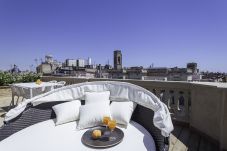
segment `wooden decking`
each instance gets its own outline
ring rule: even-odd
[[[170,147],[169,151],[207,151],[217,151],[219,150],[218,145],[212,142],[205,137],[194,131],[190,130],[187,126],[183,126],[179,124],[174,124],[174,130],[171,135],[170,138]]]

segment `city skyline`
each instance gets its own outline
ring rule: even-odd
[[[227,72],[226,52],[227,44],[227,12],[226,7],[227,2],[223,1],[185,1],[183,2],[178,0],[157,2],[153,1],[146,2],[126,1],[84,1],[52,1],[31,1],[25,0],[19,1],[8,1],[4,0],[0,2],[0,70],[5,70],[9,69],[11,64],[17,64],[22,70],[28,69],[31,64],[35,65],[34,59],[39,58],[43,58],[47,54],[51,54],[58,60],[62,62],[69,58],[85,58],[90,57],[98,64],[104,64],[109,60],[110,64],[113,65],[113,50],[118,49],[122,50],[123,60],[123,67],[140,66],[149,67],[152,63],[156,67],[185,67],[188,62],[194,62],[198,63],[198,68],[203,71]]]
[[[91,57],[83,58],[79,57],[75,58],[67,58],[62,61],[60,61],[56,58],[54,58],[54,56],[50,54],[44,56],[51,56],[53,59],[53,61],[58,61],[55,63],[61,63],[63,67],[66,64],[67,60],[75,60],[75,61],[79,60],[83,60],[85,65],[94,65],[95,67],[101,65],[105,66],[106,65],[110,65],[113,69],[114,67],[114,62],[113,60],[111,64],[109,60],[104,63],[105,64],[97,63],[90,58]],[[188,62],[184,65],[186,66],[155,66],[154,63],[153,63],[148,66],[137,65],[133,66],[126,66],[122,65],[122,67],[126,69],[130,68],[139,67],[143,67],[144,69],[157,68],[176,68],[186,68],[187,64],[190,63],[195,63],[199,66],[197,63],[198,62]],[[45,63],[50,63],[45,61],[45,57],[41,58],[36,58],[34,61],[35,63],[29,66],[28,69],[20,70],[23,71],[27,70],[31,70],[35,71],[37,66]],[[15,64],[11,64],[9,69],[4,70],[6,71],[12,69],[14,65],[15,66],[17,67],[19,66]],[[201,70],[198,68],[200,72],[212,72],[214,71],[202,70]],[[227,73],[225,72],[221,72],[217,71],[217,72],[222,73]],[[118,50],[116,51],[120,51],[122,50]],[[90,63],[90,64],[88,63],[89,61]],[[31,68],[32,65],[32,70]],[[18,69],[20,69],[19,67]],[[1,68],[0,70],[1,72]]]

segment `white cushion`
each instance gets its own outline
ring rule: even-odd
[[[136,106],[136,103],[135,103],[131,101],[126,101],[128,102],[112,102],[110,106],[111,116],[114,120],[115,119],[118,124],[122,124],[126,126],[127,126],[130,121],[132,114]]]
[[[109,100],[110,96],[110,91],[105,91],[101,92],[85,92],[85,104],[96,103],[101,102],[105,102],[109,104],[110,102],[110,98]]]
[[[75,125],[77,124],[75,121],[60,125],[57,127],[52,119],[39,123],[35,124],[20,131],[13,134],[0,142],[0,150],[3,151],[62,151],[95,151],[95,149],[88,147],[81,142],[81,138],[83,134],[87,131],[87,129],[78,131],[76,131]],[[131,121],[126,129],[120,128],[124,133],[124,138],[121,143],[115,146],[104,149],[106,151],[156,151],[154,140],[147,130],[136,122]],[[100,151],[102,150],[97,150]]]
[[[104,116],[111,116],[110,112],[110,108],[108,103],[107,105],[104,101],[104,103],[93,103],[81,106],[80,109],[80,119],[77,126],[77,129],[83,129],[100,125],[102,124],[102,120]]]
[[[52,107],[56,115],[56,122],[55,124],[57,125],[69,122],[74,121],[79,119],[79,109],[81,105],[81,102],[78,100],[74,100],[76,101],[72,101],[56,105]]]

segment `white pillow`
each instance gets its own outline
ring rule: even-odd
[[[110,102],[110,98],[109,100],[110,96],[110,91],[105,91],[101,92],[85,92],[85,104],[95,103],[102,102],[106,102],[108,105]]]
[[[126,126],[129,124],[132,114],[136,106],[136,103],[135,103],[131,101],[126,101],[128,102],[112,102],[110,106],[111,116],[114,120],[115,119],[118,124],[122,124]]]
[[[79,119],[79,109],[81,105],[81,104],[80,100],[76,100],[72,101],[64,103],[59,104],[52,107],[56,115],[56,122],[55,124],[57,125],[69,122],[74,121]]]
[[[77,129],[83,129],[96,126],[102,125],[102,121],[104,116],[108,116],[111,117],[109,104],[103,102],[101,103],[96,103],[86,104],[80,107],[80,115],[79,119],[80,119],[77,126]]]

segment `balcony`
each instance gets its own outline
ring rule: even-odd
[[[171,135],[170,140],[170,150],[182,150],[209,151],[222,150],[227,149],[227,130],[224,128],[227,127],[227,84],[211,83],[205,83],[173,82],[151,81],[135,80],[117,80],[119,81],[132,83],[141,86],[157,95],[168,107],[171,113],[174,126],[174,130]],[[42,81],[49,81],[53,80],[62,81],[66,81],[67,85],[90,81],[110,80],[112,79],[89,79],[66,77],[42,77]]]
[[[227,84],[214,83],[174,82],[151,81],[135,80],[118,80],[120,81],[132,83],[141,86],[157,95],[168,107],[171,113],[174,126],[174,130],[171,136],[171,141],[170,150],[212,150],[212,151],[221,149],[219,150],[227,149],[227,130],[224,128],[227,127]],[[111,79],[89,79],[66,77],[42,77],[43,81],[57,80],[58,81],[66,81],[67,84],[74,84],[88,81],[109,80]]]

